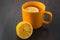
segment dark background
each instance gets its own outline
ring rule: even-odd
[[[17,37],[15,31],[15,27],[18,22],[22,21],[21,12],[21,5],[25,2],[27,2],[27,0],[5,0],[0,0],[0,40],[23,40]],[[51,24],[49,25],[44,25],[40,28],[36,30],[35,29],[31,37],[28,39],[26,40],[60,40],[60,0],[37,0],[35,1],[39,1],[45,4],[46,6],[46,10],[51,11],[53,16],[53,19]],[[32,1],[30,0],[28,0],[28,1]]]

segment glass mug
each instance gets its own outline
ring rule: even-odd
[[[24,3],[22,6],[22,15],[23,21],[25,21],[31,23],[34,29],[36,29],[42,27],[43,24],[50,24],[52,20],[52,13],[48,11],[45,11],[45,7],[46,7],[43,3],[36,1],[31,1]],[[29,12],[26,10],[25,9],[26,7],[30,7],[29,6],[37,7],[39,10],[39,12],[34,12],[36,13],[30,12]],[[46,14],[50,16],[49,21],[45,21],[44,18],[44,14]],[[32,10],[32,9],[31,8],[31,10]]]

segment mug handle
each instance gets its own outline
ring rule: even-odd
[[[43,23],[46,24],[50,24],[52,20],[52,13],[48,11],[44,11],[46,12],[43,14],[48,14],[50,17],[49,21],[45,21],[44,19]]]

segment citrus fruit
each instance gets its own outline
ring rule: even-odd
[[[29,12],[39,12],[39,9],[36,7],[29,6],[31,7],[26,7],[25,10],[27,10]]]
[[[27,22],[19,22],[16,27],[16,33],[19,38],[23,39],[27,39],[32,35],[33,29],[31,24]]]

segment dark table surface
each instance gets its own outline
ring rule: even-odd
[[[22,21],[22,19],[21,14],[22,16],[21,11],[21,5],[25,2],[27,2],[27,0],[5,0],[0,0],[0,40],[23,40],[21,39],[16,36],[15,29],[17,23],[21,21]],[[60,0],[37,0],[35,1],[39,1],[45,4],[46,6],[46,10],[51,11],[53,15],[53,19],[51,24],[49,25],[44,25],[40,28],[36,30],[35,29],[31,37],[28,39],[26,40],[60,40]],[[30,0],[28,0],[28,1],[32,1]]]

